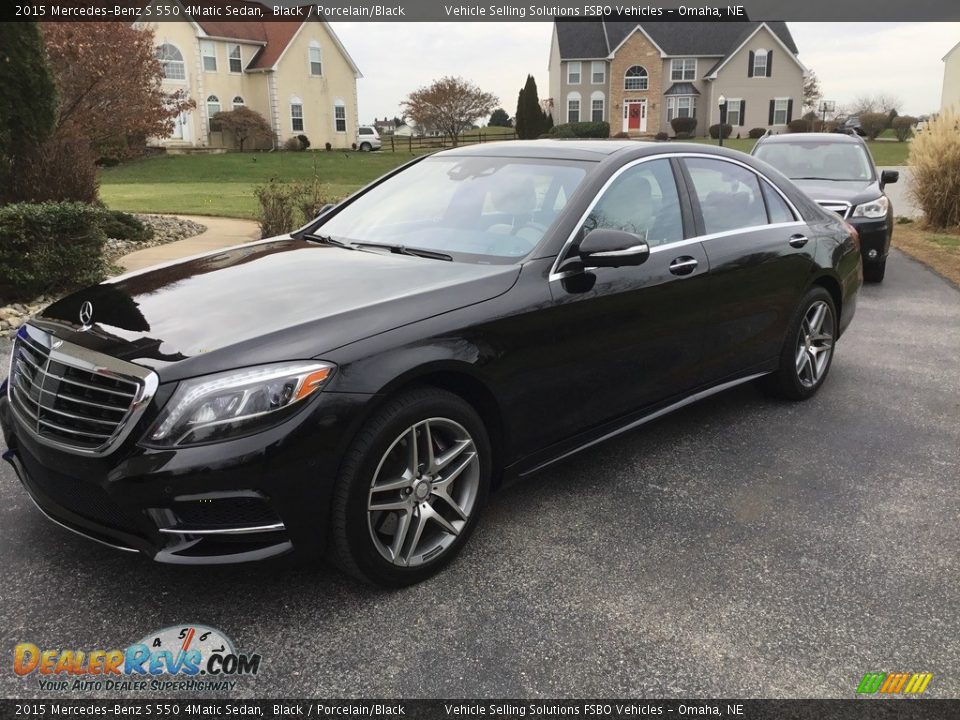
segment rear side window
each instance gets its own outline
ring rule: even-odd
[[[792,211],[777,191],[772,188],[767,182],[761,182],[761,186],[766,205],[770,223],[785,223],[797,220]]]
[[[373,134],[373,130],[369,128],[367,128],[361,127],[359,130],[359,134],[364,135],[371,135]]]
[[[693,182],[695,194],[698,199],[706,233],[711,234],[768,224],[766,207],[757,176],[752,172],[740,166],[726,161],[700,158],[686,158],[685,162]]]

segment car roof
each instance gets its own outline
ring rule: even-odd
[[[794,144],[808,142],[815,142],[819,143],[830,142],[835,143],[858,144],[863,142],[858,136],[851,135],[847,133],[785,133],[787,134],[770,135],[761,138],[758,144],[777,143],[783,143]]]
[[[529,141],[502,141],[467,145],[438,152],[434,156],[512,157],[532,159],[555,159],[599,162],[618,155],[629,155],[636,157],[654,154],[687,153],[707,154],[742,159],[745,154],[710,145],[676,142],[659,142],[612,139],[588,139],[554,140],[542,139]]]

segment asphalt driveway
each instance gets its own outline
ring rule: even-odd
[[[239,683],[232,697],[369,696],[437,697],[686,696],[850,697],[865,671],[933,671],[928,697],[960,697],[960,370],[960,292],[900,254],[893,254],[883,286],[866,286],[853,327],[841,342],[830,378],[818,397],[801,405],[768,400],[750,386],[728,392],[597,448],[496,495],[470,545],[448,572],[425,584],[396,593],[374,592],[332,572],[289,568],[285,564],[201,569],[161,566],[98,546],[51,525],[34,509],[9,469],[0,468],[0,636],[0,692],[7,697],[45,696],[34,678],[19,679],[11,670],[12,647],[25,640],[50,648],[123,648],[154,629],[191,621],[217,626],[264,660],[257,679]]]

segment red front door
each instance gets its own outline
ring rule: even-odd
[[[641,115],[642,105],[639,103],[629,103],[628,128],[632,130],[639,130],[641,123]]]

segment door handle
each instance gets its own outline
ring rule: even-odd
[[[789,243],[792,247],[799,248],[803,247],[808,241],[807,236],[798,233],[791,236],[789,240]]]
[[[672,261],[669,266],[669,270],[673,274],[681,276],[690,274],[697,268],[698,262],[695,258],[688,256],[682,256]]]

